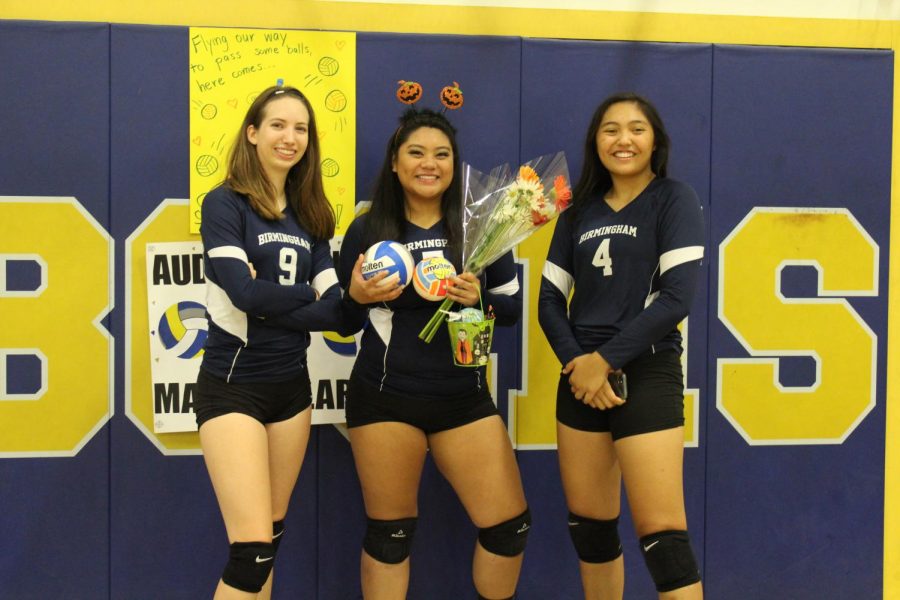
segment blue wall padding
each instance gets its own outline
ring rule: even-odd
[[[79,25],[0,21],[0,128],[3,138],[0,154],[0,196],[74,196],[102,227],[109,228],[109,126],[109,26],[104,24]],[[32,599],[105,597],[109,591],[110,508],[110,434],[106,427],[74,458],[0,459],[0,598]],[[66,233],[47,231],[47,235],[62,235]]]
[[[879,337],[878,373],[885,371],[887,316],[886,298],[889,237],[891,140],[892,52],[881,51],[716,46],[714,53],[712,112],[711,196],[716,199],[711,238],[719,243],[754,206],[847,207],[880,247],[879,298],[859,299],[851,304]],[[884,376],[878,376],[877,406],[842,445],[798,446],[749,446],[724,418],[710,418],[707,437],[707,475],[712,484],[707,487],[706,584],[710,597],[725,597],[737,589],[745,599],[783,598],[804,599],[858,597],[881,598],[882,574],[884,439]],[[745,355],[731,335],[716,318],[717,298],[711,293],[709,356],[738,357]],[[713,252],[710,272],[716,276],[719,256]],[[715,364],[710,362],[709,389],[714,387]]]
[[[673,140],[669,175],[692,184],[701,199],[709,233],[705,271],[691,316],[687,386],[700,389],[699,446],[685,451],[686,504],[691,534],[710,598],[880,598],[882,575],[885,345],[890,201],[892,53],[875,51],[547,40],[495,37],[364,34],[357,35],[357,200],[365,200],[403,107],[394,96],[400,78],[420,82],[426,93],[421,105],[440,109],[439,89],[457,80],[464,93],[464,107],[447,115],[457,127],[463,158],[481,170],[565,149],[573,179],[578,177],[586,128],[593,109],[609,92],[638,91],[657,102]],[[227,556],[227,538],[201,456],[165,456],[125,417],[125,239],[164,199],[188,197],[188,29],[181,27],[37,23],[0,21],[0,130],[5,135],[0,164],[0,195],[75,196],[115,239],[115,307],[108,321],[116,341],[115,416],[74,458],[0,459],[0,600],[58,598],[190,599],[210,596]],[[848,207],[880,246],[879,296],[851,302],[879,337],[878,405],[843,445],[749,446],[715,408],[716,358],[747,356],[717,318],[718,244],[754,206]],[[366,517],[348,443],[332,426],[315,428],[293,501],[276,573],[275,597],[341,600],[359,597],[358,563]],[[518,595],[523,600],[580,597],[577,564],[566,531],[566,515],[555,451],[520,451],[518,457],[534,522]],[[419,499],[420,523],[414,548],[410,598],[472,597],[470,566],[476,531],[450,488],[428,458]],[[510,391],[522,387],[519,328],[498,332],[498,404],[505,415]],[[626,509],[620,531],[625,545],[628,599],[653,595]],[[797,270],[784,289],[808,297],[815,280]],[[809,367],[798,364],[794,378],[809,377]]]

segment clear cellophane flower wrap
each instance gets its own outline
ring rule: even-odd
[[[495,168],[488,174],[481,173],[467,164],[463,166],[463,270],[478,275],[487,267],[540,228],[554,219],[571,204],[572,195],[565,153],[559,152],[531,160],[521,166],[514,172],[506,165]],[[453,301],[446,298],[418,336],[429,343],[450,312]]]

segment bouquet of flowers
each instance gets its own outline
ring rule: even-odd
[[[501,165],[486,175],[464,164],[462,186],[464,198],[463,223],[463,270],[478,275],[487,267],[568,207],[572,198],[565,155],[560,153],[542,156],[526,163],[513,173],[508,165]],[[452,301],[446,298],[418,336],[429,343],[450,312]]]

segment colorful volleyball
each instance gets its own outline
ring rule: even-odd
[[[427,300],[436,301],[443,300],[446,295],[449,279],[457,274],[451,262],[442,257],[428,257],[419,262],[416,266],[413,278],[414,288],[419,295]]]
[[[202,353],[208,335],[205,308],[202,304],[191,301],[183,301],[169,307],[161,317],[157,329],[158,337],[160,341],[167,350],[177,353],[179,358],[188,359],[194,358]]]
[[[414,267],[412,255],[404,245],[393,241],[382,241],[373,245],[366,251],[362,268],[363,278],[368,279],[383,271],[387,271],[389,275],[382,280],[379,285],[389,285],[397,283],[404,288],[410,281]]]

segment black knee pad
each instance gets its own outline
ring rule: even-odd
[[[700,573],[690,543],[687,531],[679,530],[668,530],[647,535],[640,539],[641,550],[649,571],[659,592],[665,592],[677,589],[700,581]]]
[[[377,561],[389,564],[397,564],[402,562],[408,557],[415,532],[417,521],[416,517],[387,521],[381,520],[368,519],[367,528],[363,544],[363,548],[367,554]]]
[[[581,561],[589,563],[602,563],[612,561],[622,555],[623,551],[618,532],[618,517],[608,520],[600,520],[584,517],[570,512],[568,518],[569,533],[578,556]]]
[[[278,521],[273,521],[273,532],[272,541],[276,554],[280,545],[282,537],[285,530],[284,521],[283,519]]]
[[[232,587],[245,592],[258,593],[268,578],[273,566],[275,553],[273,544],[261,542],[235,542],[230,545],[230,557],[222,576],[223,582]]]
[[[524,512],[517,517],[493,526],[479,530],[478,540],[484,549],[494,554],[509,557],[517,556],[525,550],[528,534],[531,527],[531,519],[530,510],[526,508]]]

